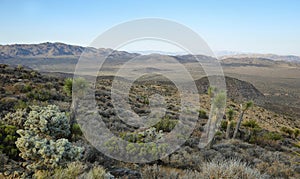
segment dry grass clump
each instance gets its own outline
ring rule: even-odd
[[[267,176],[262,174],[257,170],[252,168],[246,163],[244,163],[239,160],[231,159],[233,160],[221,161],[215,161],[209,162],[203,165],[201,175],[198,177],[208,179],[220,178],[224,178],[239,179],[241,178],[246,179],[259,179],[268,178]]]
[[[291,167],[277,161],[276,161],[271,164],[263,162],[258,164],[256,167],[258,170],[266,172],[269,175],[273,178],[288,178],[293,177],[295,173]]]
[[[155,179],[159,178],[170,179],[176,179],[181,178],[179,179],[199,178],[200,175],[199,172],[191,170],[185,170],[174,168],[166,167],[158,165],[155,164],[155,165],[150,166],[148,165],[143,168],[142,167],[141,175],[142,173],[142,178],[147,179]]]
[[[106,174],[106,173],[105,169],[101,166],[96,166],[94,167],[89,170],[87,170],[88,168],[86,164],[79,162],[73,162],[68,164],[66,168],[59,167],[52,171],[50,170],[40,170],[36,171],[33,177],[37,179],[74,179],[78,178],[95,179],[104,179]]]
[[[213,161],[203,164],[202,167],[201,172],[192,170],[186,170],[178,169],[156,165],[150,166],[145,166],[142,170],[142,174],[143,178],[150,179],[162,178],[169,179],[176,179],[181,178],[188,179],[192,178],[211,179],[225,178],[236,179],[261,179],[270,178],[266,175],[261,173],[257,170],[252,168],[246,163],[244,163],[239,160],[231,159],[233,160],[221,161]]]
[[[106,175],[106,173],[105,169],[101,166],[97,166],[93,168],[87,173],[87,175],[83,178],[92,179],[104,179]]]

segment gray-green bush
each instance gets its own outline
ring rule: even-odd
[[[60,112],[58,106],[50,105],[46,107],[33,106],[24,124],[24,129],[17,130],[17,132],[21,137],[17,139],[16,145],[20,151],[20,156],[24,159],[30,161],[29,169],[37,169],[54,168],[60,165],[64,165],[69,161],[75,160],[80,158],[84,148],[74,146],[66,139],[70,134],[70,127],[65,113]]]

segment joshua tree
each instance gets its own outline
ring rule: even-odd
[[[226,139],[229,139],[230,137],[230,129],[233,118],[233,117],[235,113],[233,109],[234,108],[230,108],[227,113],[228,115],[227,125],[226,134]]]
[[[243,104],[240,105],[241,112],[240,113],[238,121],[233,135],[233,138],[236,138],[237,134],[242,122],[243,118],[243,116],[245,112],[246,111],[251,107],[253,106],[253,101],[248,101],[248,103],[247,101],[243,107]]]

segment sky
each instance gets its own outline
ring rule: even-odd
[[[212,50],[217,51],[224,50],[240,52],[265,53],[272,53],[286,55],[300,55],[300,1],[296,0],[223,0],[209,0],[205,1],[197,0],[178,1],[174,0],[112,0],[108,1],[60,0],[0,0],[0,15],[1,19],[0,36],[0,44],[4,45],[6,44],[27,43],[25,44],[48,42],[60,42],[77,45],[87,46],[99,35],[117,24],[135,19],[146,18],[160,18],[172,20],[184,25],[190,28],[199,34],[206,42]]]

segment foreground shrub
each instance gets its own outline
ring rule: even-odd
[[[87,174],[86,178],[91,179],[102,179],[106,178],[105,175],[106,177],[106,173],[104,168],[100,166],[95,166],[97,167],[92,168]]]
[[[147,165],[141,169],[142,178],[147,179],[155,179],[159,178],[170,179],[178,179],[176,178],[188,179],[192,178],[192,179],[201,177],[200,176],[200,173],[196,171],[190,170],[185,170],[174,168],[167,167],[158,165],[154,164],[156,165]]]
[[[24,129],[33,131],[37,134],[40,134],[47,135],[52,138],[66,138],[69,136],[70,132],[70,126],[66,114],[61,112],[60,111],[58,107],[54,105],[50,105],[46,107],[33,106],[31,107],[32,111],[31,110],[24,124]]]
[[[46,107],[42,107],[34,106],[30,112],[24,124],[24,129],[18,130],[17,132],[21,137],[17,139],[16,145],[20,151],[20,155],[23,159],[27,160],[31,163],[28,167],[31,169],[37,169],[54,168],[60,165],[64,165],[69,161],[79,159],[83,150],[82,148],[74,146],[66,139],[63,137],[68,137],[70,133],[70,129],[69,125],[68,120],[65,114],[60,112],[57,106],[50,105]]]
[[[35,172],[34,177],[38,179],[54,178],[57,179],[73,179],[78,178],[97,179],[101,179],[105,178],[106,173],[104,168],[100,166],[96,166],[92,168],[86,173],[85,173],[88,168],[86,164],[79,162],[71,162],[73,163],[69,163],[65,168],[59,167],[54,170],[51,171],[47,170],[39,170]]]
[[[239,178],[248,179],[255,179],[266,178],[266,176],[261,174],[260,172],[255,169],[250,168],[250,166],[245,163],[244,163],[239,160],[230,160],[226,161],[214,161],[207,163],[202,166],[202,170],[201,174],[198,178],[212,179],[217,178],[222,178],[241,179]]]

